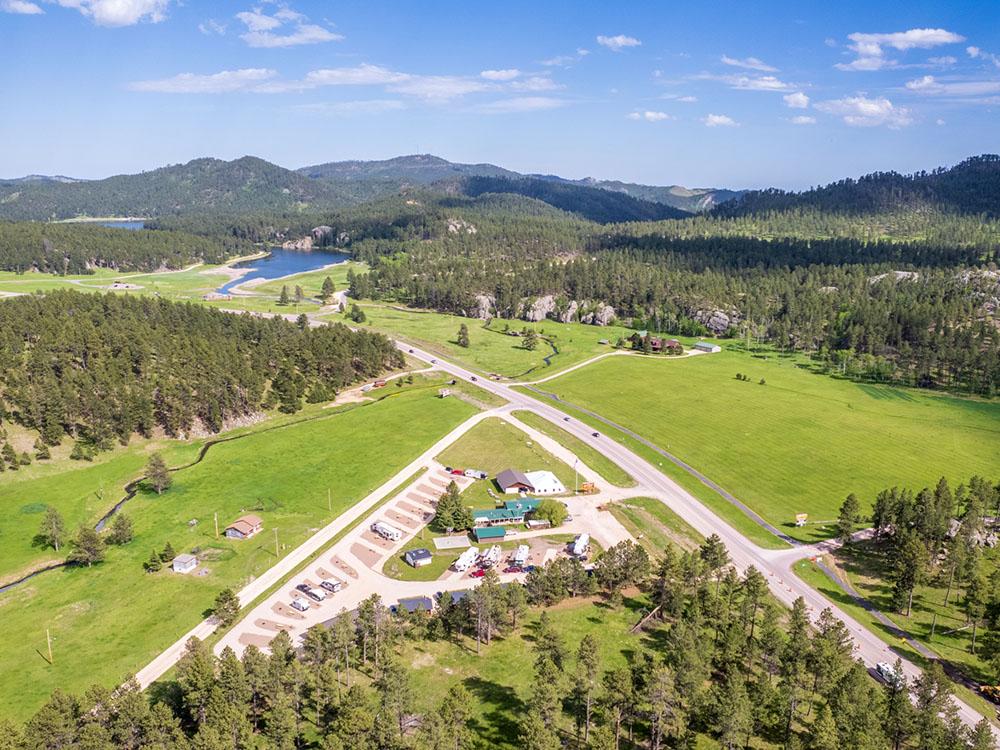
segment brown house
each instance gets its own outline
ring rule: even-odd
[[[261,531],[263,527],[263,521],[255,515],[249,514],[241,517],[225,528],[225,535],[227,538],[240,539],[249,539]]]

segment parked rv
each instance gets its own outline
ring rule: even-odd
[[[588,533],[582,533],[575,538],[571,550],[571,554],[575,557],[581,557],[585,555],[589,549],[590,537]]]
[[[323,589],[331,593],[335,593],[341,590],[343,584],[339,581],[323,580],[320,585]]]
[[[321,589],[312,587],[305,583],[303,583],[296,586],[296,589],[315,601],[323,601],[326,597],[326,593]]]
[[[499,545],[493,545],[488,550],[481,558],[479,562],[482,567],[487,568],[494,566],[499,562],[501,555],[501,549]]]
[[[454,570],[461,572],[468,570],[476,561],[479,556],[479,550],[475,547],[469,547],[463,552],[453,565]]]
[[[512,562],[516,566],[523,567],[526,563],[529,557],[530,549],[528,545],[523,544],[518,546],[514,554]]]
[[[484,471],[473,469],[467,469],[463,472],[465,477],[480,480],[484,480],[488,478],[488,474]]]
[[[371,530],[380,536],[392,542],[396,542],[402,539],[403,535],[402,531],[384,522],[379,521],[372,525]]]

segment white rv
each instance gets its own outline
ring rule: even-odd
[[[479,556],[479,550],[475,547],[468,547],[455,562],[452,567],[459,572],[463,572],[469,569],[476,561]]]
[[[573,556],[580,557],[586,554],[589,549],[590,538],[588,533],[582,533],[576,537],[573,543],[571,552]]]
[[[517,547],[512,561],[514,565],[521,566],[525,565],[529,557],[530,549],[528,545],[522,544]]]
[[[403,535],[402,531],[386,523],[379,521],[372,525],[371,530],[375,533],[384,538],[393,542],[396,542],[402,539]]]
[[[489,549],[482,557],[480,560],[480,564],[485,568],[494,566],[499,562],[501,555],[501,549],[499,545],[492,545]]]

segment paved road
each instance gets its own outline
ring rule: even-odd
[[[651,496],[663,502],[703,535],[717,534],[726,545],[735,566],[741,571],[752,565],[764,574],[774,595],[789,607],[798,596],[805,600],[814,621],[822,610],[828,608],[844,623],[854,640],[856,656],[871,668],[880,662],[894,663],[898,657],[885,642],[792,573],[792,567],[798,560],[820,554],[831,547],[829,543],[778,550],[764,549],[747,539],[683,488],[625,446],[604,436],[593,437],[593,428],[575,419],[565,420],[565,414],[549,404],[514,389],[510,385],[478,377],[475,384],[510,401],[515,408],[527,409],[549,420],[608,457],[633,477],[638,485],[633,494]],[[456,378],[472,380],[474,376],[463,368],[438,358],[412,345],[398,343],[399,347],[416,358],[433,363]],[[955,699],[960,718],[971,728],[983,718],[981,714],[962,701]],[[920,674],[919,668],[903,659],[903,673],[911,680]]]

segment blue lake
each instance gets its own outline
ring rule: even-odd
[[[135,221],[119,221],[103,222],[102,226],[113,228],[118,228],[130,230],[139,230],[144,229],[144,221],[140,220]]]
[[[229,281],[216,291],[221,294],[228,293],[232,287],[253,279],[271,279],[315,270],[329,265],[342,263],[350,260],[350,256],[343,253],[322,250],[304,251],[287,250],[279,247],[273,247],[268,256],[233,264],[234,268],[249,268],[248,272],[239,278]]]

